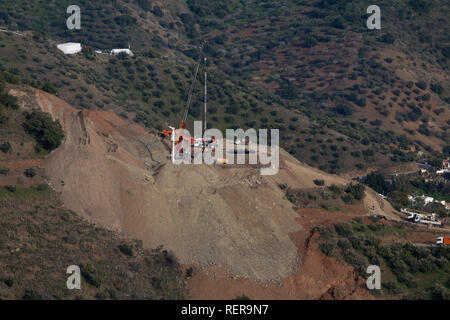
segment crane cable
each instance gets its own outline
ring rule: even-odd
[[[204,45],[207,43],[204,39],[201,46],[198,60],[194,76],[193,77],[189,91],[186,106],[180,128],[183,129],[185,128],[185,122],[186,122],[189,111],[191,101],[193,93],[193,91],[197,77],[200,65],[201,65],[201,61]]]

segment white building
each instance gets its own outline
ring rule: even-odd
[[[58,44],[57,47],[60,50],[65,54],[75,54],[79,52],[81,52],[82,48],[80,43],[74,43],[70,42],[68,43]]]
[[[442,164],[442,168],[441,169],[436,171],[437,175],[438,174],[450,173],[450,160],[448,159],[444,160],[443,160]]]
[[[434,200],[434,198],[432,197],[427,196],[423,195],[421,195],[423,196],[418,198],[422,198],[424,202],[425,206],[426,205],[433,202]]]
[[[424,205],[426,205],[435,201],[433,197],[426,196],[424,195],[415,197],[410,195],[408,195],[408,200],[413,203],[416,203],[417,201],[417,199],[421,199],[423,201]]]
[[[116,56],[120,54],[121,53],[125,53],[130,56],[134,56],[133,52],[129,49],[112,49],[110,53],[112,55]]]

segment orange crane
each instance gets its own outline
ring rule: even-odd
[[[203,40],[200,50],[199,56],[194,75],[192,79],[191,85],[189,91],[183,117],[181,121],[180,128],[181,129],[185,129],[185,126],[192,98],[194,88],[198,73],[201,64],[201,60],[204,46],[207,42]],[[163,130],[164,137],[165,136],[169,136],[172,134],[172,130]],[[188,139],[180,135],[180,136],[179,140],[175,143],[177,144],[181,143],[184,139]],[[191,142],[191,144],[193,144],[195,140],[194,138],[190,138]]]

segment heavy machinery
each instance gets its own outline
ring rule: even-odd
[[[436,244],[441,245],[450,245],[450,237],[444,236],[442,237],[438,237],[436,243]]]
[[[185,129],[185,127],[191,103],[193,92],[200,67],[202,61],[204,44],[205,45],[207,41],[203,41],[200,50],[199,57],[192,80],[190,87],[182,120],[181,119],[180,129]],[[205,146],[205,143],[202,138],[194,138],[190,137],[190,138],[185,137],[180,134],[178,141],[175,143],[178,144],[185,140],[189,140],[190,144],[198,144],[199,140],[201,140],[202,145]],[[204,104],[204,118],[203,123],[204,131],[206,131],[206,108],[207,102],[206,98],[207,94],[206,84],[207,78],[206,70],[205,69],[204,90],[204,95],[205,99]],[[170,130],[163,130],[163,135],[169,137],[172,133],[172,129]],[[206,68],[206,57],[204,57],[205,65]],[[180,150],[181,154],[183,151],[181,148]],[[209,143],[213,142],[212,139]]]
[[[410,209],[403,209],[402,207],[401,212],[407,214],[407,220],[417,223],[426,224],[430,226],[441,226],[445,225],[446,221],[446,219],[444,218],[440,220],[438,216],[434,213],[430,213],[417,211],[414,211]]]

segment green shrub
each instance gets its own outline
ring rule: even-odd
[[[4,188],[8,191],[12,193],[16,192],[17,191],[17,187],[13,185],[6,185]]]
[[[26,177],[33,178],[35,175],[36,177],[37,172],[36,169],[32,168],[27,168],[24,173]]]
[[[156,6],[153,7],[152,12],[155,16],[159,17],[163,17],[164,16],[164,12],[162,11],[161,7],[160,7],[156,5]]]
[[[298,198],[297,194],[290,189],[289,188],[286,192],[286,197],[291,203],[296,204],[298,200]]]
[[[426,290],[429,292],[430,296],[431,299],[436,300],[450,300],[450,290],[446,288],[439,284],[436,284]]]
[[[10,171],[10,169],[5,167],[0,167],[0,175],[8,175]]]
[[[394,293],[392,294],[397,294],[401,292],[401,287],[400,289],[397,283],[398,282],[392,281],[386,281],[388,282],[383,282],[382,285],[383,289],[385,289],[389,292]]]
[[[54,95],[58,95],[58,91],[57,90],[51,83],[48,82],[46,83],[42,86],[42,90]]]
[[[0,125],[7,123],[7,122],[9,119],[9,117],[8,116],[4,114],[4,113],[0,108]]]
[[[40,184],[37,186],[37,190],[40,192],[48,191],[49,190],[49,186],[46,184]]]
[[[444,57],[449,58],[450,58],[450,45],[449,47],[445,47],[442,49],[442,53]]]
[[[439,95],[441,95],[444,91],[443,86],[438,83],[433,83],[431,84],[430,85],[430,89],[434,92]]]
[[[319,186],[323,186],[325,185],[325,181],[322,179],[317,179],[313,180],[314,183]]]
[[[282,184],[278,184],[278,187],[282,190],[286,190],[288,186],[286,185],[288,184],[283,183]]]
[[[51,116],[47,113],[37,110],[33,110],[31,113],[27,112],[24,113],[26,119],[23,125],[24,129],[30,134],[34,136],[38,143],[46,150],[50,151],[58,147],[61,143],[65,135],[59,120],[53,120]]]
[[[118,246],[118,247],[121,252],[129,256],[133,256],[134,252],[133,247],[131,244],[125,243]]]
[[[339,240],[338,241],[338,246],[344,250],[351,248],[352,246],[351,242],[348,239],[344,238]]]
[[[115,23],[121,26],[130,26],[135,24],[137,20],[133,17],[128,15],[121,15],[114,18]]]
[[[345,24],[343,20],[339,17],[338,17],[334,19],[333,19],[331,23],[331,26],[338,29],[345,29]]]
[[[341,196],[341,198],[344,202],[348,204],[351,203],[352,203],[353,199],[353,197],[349,194],[345,194]]]
[[[416,84],[416,86],[422,90],[425,90],[427,87],[427,83],[424,81],[418,81]]]
[[[4,142],[6,143],[0,144],[0,150],[5,153],[9,153],[12,149],[12,147],[10,143],[8,142]]]
[[[188,267],[190,268],[186,269],[186,278],[188,278],[192,277],[193,273],[193,269],[192,267]]]
[[[150,2],[149,0],[134,0],[135,3],[145,11],[150,11],[151,7]]]
[[[370,187],[379,193],[385,193],[387,189],[386,181],[385,180],[383,175],[375,173],[376,172],[372,172],[368,175],[367,175],[364,182]]]
[[[335,226],[336,231],[340,236],[348,238],[349,237],[352,235],[352,229],[350,225],[351,224],[345,223],[340,223],[336,225]]]
[[[329,190],[334,193],[334,194],[339,195],[343,193],[343,188],[340,186],[333,184],[332,185],[327,187],[328,189]]]
[[[335,248],[336,246],[334,241],[330,240],[331,241],[326,241],[322,243],[319,245],[319,249],[326,255],[328,256],[332,256]]]
[[[317,39],[315,37],[311,36],[310,36],[306,38],[303,44],[303,47],[307,48],[311,48],[315,46],[317,43]]]
[[[26,290],[23,297],[24,300],[41,300],[42,298],[42,296],[40,294],[33,290]]]
[[[352,183],[346,186],[345,191],[345,192],[350,194],[353,198],[357,200],[361,200],[364,198],[365,192],[365,186],[359,183],[355,185]]]
[[[6,93],[0,93],[0,106],[2,105],[8,108],[10,108],[16,110],[19,108],[18,99],[18,98],[13,96]]]
[[[404,284],[409,288],[415,288],[417,287],[417,283],[412,275],[406,272],[404,273],[398,274],[397,277],[398,281]]]
[[[161,283],[162,283],[161,279],[157,277],[152,277],[151,280],[152,287],[157,290],[160,290],[162,287]]]
[[[355,110],[354,107],[348,104],[338,104],[334,109],[335,112],[341,115],[345,116],[349,116],[353,114]]]
[[[378,39],[378,40],[385,43],[389,44],[393,44],[395,42],[395,38],[392,34],[388,33],[384,34]]]
[[[85,278],[86,282],[97,288],[101,286],[101,280],[97,274],[97,271],[93,265],[89,263],[85,263],[87,264],[81,264],[80,267],[81,275]]]
[[[407,194],[403,192],[396,190],[390,193],[389,192],[388,199],[391,204],[392,204],[395,209],[399,210],[400,208],[408,206],[409,202],[407,196]]]
[[[432,4],[432,3],[426,0],[409,0],[408,4],[413,10],[419,13],[427,13],[430,11]]]

